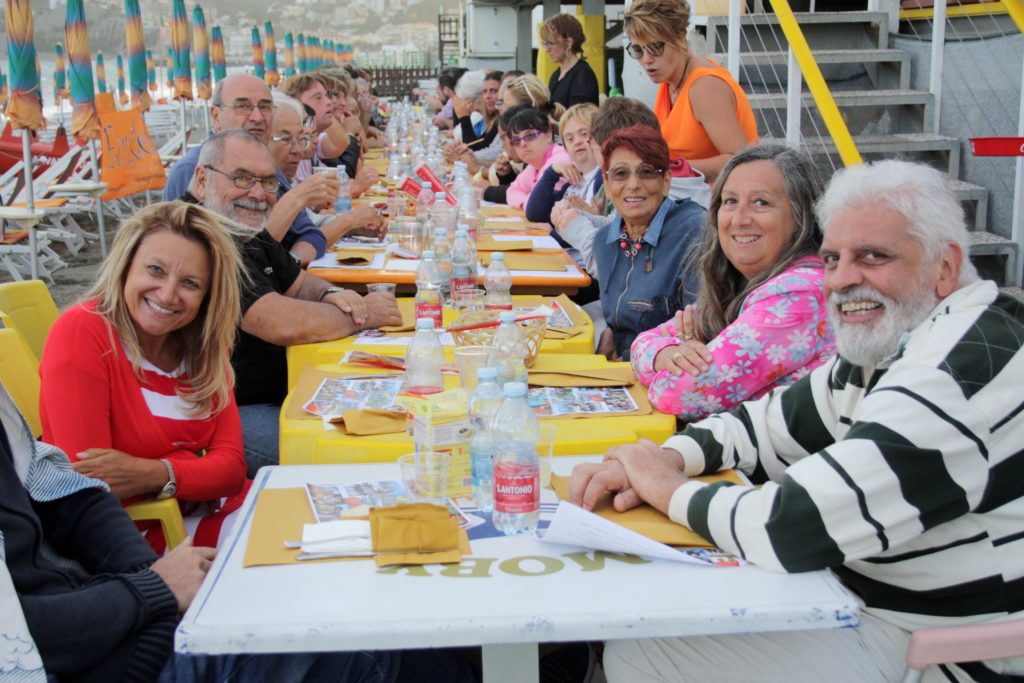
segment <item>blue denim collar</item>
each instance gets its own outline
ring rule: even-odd
[[[641,241],[650,245],[656,248],[666,215],[673,204],[673,200],[669,197],[665,197],[650,224]],[[611,244],[617,243],[622,230],[622,217],[616,213],[615,217],[612,222],[607,232],[606,243]]]

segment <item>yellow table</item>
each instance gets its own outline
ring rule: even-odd
[[[311,396],[298,396],[291,392],[282,406],[280,422],[280,461],[282,465],[388,462],[412,450],[412,440],[405,432],[370,436],[349,436],[332,427],[325,428],[321,420],[313,416],[303,419],[287,419],[291,402],[306,402]],[[650,414],[600,418],[560,419],[541,419],[542,424],[552,424],[556,430],[555,455],[603,454],[612,446],[635,442],[640,438],[647,438],[660,444],[675,432],[676,417],[654,411]],[[559,355],[559,362],[567,368],[585,368],[606,367],[611,365],[602,355]],[[350,365],[343,366],[331,365],[318,368],[330,372],[340,372],[347,375],[380,373],[379,369]],[[458,376],[445,375],[446,387],[458,387]]]
[[[356,350],[393,356],[405,356],[406,344],[356,344],[356,336],[343,339],[288,347],[287,354],[289,391],[293,388],[299,373],[303,367],[338,363],[345,353]],[[585,321],[584,331],[569,339],[546,339],[542,342],[541,353],[591,355],[594,345],[594,328],[591,320],[581,308],[577,307],[578,313]],[[527,295],[514,295],[514,306],[521,308],[534,307],[549,303],[552,298]],[[403,318],[411,319],[414,303],[413,298],[399,298],[398,303],[403,312]],[[447,306],[444,310],[444,323],[448,326],[456,317],[456,313]],[[446,345],[445,352],[448,359],[453,361],[452,347]],[[397,333],[392,336],[410,338],[414,332]]]

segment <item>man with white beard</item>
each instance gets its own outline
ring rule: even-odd
[[[885,161],[838,172],[817,207],[823,234],[821,253],[826,266],[825,290],[840,355],[802,380],[726,413],[697,422],[659,446],[649,441],[611,449],[601,464],[577,466],[570,487],[573,502],[589,508],[608,490],[617,509],[626,510],[644,501],[728,551],[773,571],[798,572],[830,568],[862,601],[861,624],[855,629],[610,642],[603,661],[609,681],[753,681],[881,683],[900,679],[910,632],[921,628],[1001,621],[1024,616],[1024,409],[1020,387],[1024,372],[1024,307],[979,278],[967,258],[967,236],[962,209],[937,170],[907,162]],[[924,681],[1022,680],[1005,676],[1024,673],[1024,658],[928,668]],[[763,486],[706,485],[688,477],[738,467]]]
[[[248,277],[242,292],[242,324],[232,358],[236,381],[235,394],[242,422],[249,477],[261,466],[278,464],[279,410],[287,391],[286,346],[339,339],[368,328],[401,324],[401,316],[393,295],[371,294],[364,296],[336,286],[303,270],[264,226],[277,197],[278,181],[272,156],[261,141],[243,129],[232,129],[212,135],[204,144],[185,201],[194,201],[230,220],[242,234],[240,249]]]

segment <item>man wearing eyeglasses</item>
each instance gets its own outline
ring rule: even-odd
[[[393,295],[371,294],[364,297],[331,284],[302,270],[264,227],[277,199],[276,167],[269,151],[258,139],[243,130],[233,129],[213,135],[204,145],[185,201],[194,201],[240,226],[254,233],[240,248],[250,284],[243,289],[241,330],[231,359],[236,375],[235,393],[242,422],[246,460],[252,477],[260,466],[278,464],[279,420],[280,406],[287,392],[286,346],[338,339],[368,328],[401,324],[401,316]]]
[[[310,185],[291,195],[295,190],[278,168],[276,175],[278,181],[277,202],[267,220],[267,231],[283,245],[294,260],[304,266],[325,253],[327,242],[325,236],[309,218],[304,209],[308,206],[318,206],[333,200],[339,188],[335,179],[318,176],[309,180]],[[210,110],[214,132],[236,128],[246,130],[266,146],[268,142],[275,110],[271,94],[263,81],[249,74],[234,74],[218,82],[214,91]],[[184,196],[199,161],[201,145],[193,148],[170,168],[162,199],[171,200]]]

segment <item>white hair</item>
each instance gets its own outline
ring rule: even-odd
[[[926,262],[932,263],[943,254],[949,243],[957,243],[963,255],[958,284],[962,285],[978,280],[978,275],[968,256],[969,239],[963,208],[953,193],[944,174],[927,165],[897,160],[885,160],[867,164],[851,166],[836,173],[816,206],[816,211],[823,234],[827,234],[834,216],[844,210],[863,205],[886,206],[903,216],[909,222],[909,234],[922,245]]]
[[[474,100],[482,94],[484,87],[484,83],[487,71],[482,70],[472,70],[463,74],[456,85],[455,90],[456,95],[460,98],[470,100]]]
[[[280,91],[274,91],[272,95],[274,105],[279,109],[288,108],[292,110],[297,116],[301,124],[307,117],[303,105],[296,99]]]

